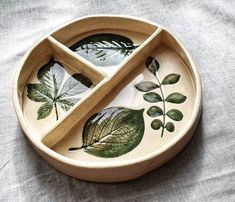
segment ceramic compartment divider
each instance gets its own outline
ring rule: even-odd
[[[142,61],[145,60],[152,51],[161,41],[161,36],[162,28],[158,27],[154,33],[148,38],[128,57],[119,65],[116,71],[113,75],[110,76],[106,75],[99,67],[95,71],[99,72],[100,76],[103,78],[97,86],[93,89],[79,102],[72,107],[70,111],[67,112],[65,116],[61,118],[51,130],[43,135],[42,141],[47,147],[52,147],[59,141],[68,134],[68,133],[89,111],[93,109],[96,105],[100,101],[124,78],[132,71],[133,71],[138,64]],[[48,37],[50,41],[56,50],[56,52],[64,52],[74,61],[69,63],[75,63],[79,62],[87,65],[85,67],[89,67],[90,71],[96,69],[92,64],[76,54],[59,42],[52,37]],[[84,71],[79,67],[80,72]],[[92,77],[90,74],[90,78]],[[93,101],[96,100],[96,102]]]

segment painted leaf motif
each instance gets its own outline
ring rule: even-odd
[[[166,99],[167,102],[179,104],[184,102],[185,101],[187,97],[183,95],[180,93],[173,93],[169,95]]]
[[[144,124],[143,113],[144,109],[139,110],[135,110],[127,108],[119,107],[111,107],[107,108],[100,112],[95,114],[88,119],[84,127],[83,134],[83,144],[81,148],[86,152],[93,155],[106,158],[117,157],[122,155],[132,150],[141,142],[144,132],[145,128]],[[80,148],[71,148],[68,150],[75,150]]]
[[[156,103],[162,101],[162,100],[161,96],[157,93],[153,92],[148,92],[150,93],[145,93],[143,96],[145,101],[152,103]]]
[[[30,100],[37,102],[46,102],[38,109],[38,115],[37,119],[42,119],[48,116],[51,112],[54,105],[56,114],[56,120],[58,120],[58,116],[57,105],[59,105],[64,111],[68,111],[74,104],[80,100],[78,95],[86,91],[91,87],[92,83],[88,78],[81,74],[74,74],[69,77],[66,71],[60,63],[57,62],[56,63],[52,57],[49,62],[40,68],[37,74],[38,79],[40,83],[32,84],[27,84],[27,95]]]
[[[155,117],[163,115],[163,111],[160,107],[156,106],[152,106],[148,109],[147,114],[151,117]]]
[[[178,121],[182,120],[183,116],[182,112],[176,109],[173,109],[169,110],[166,114],[168,117],[176,121]]]
[[[48,102],[46,102],[46,103],[42,105],[39,109],[37,113],[38,113],[38,118],[37,116],[38,121],[40,119],[42,119],[48,116],[51,112],[53,108],[53,104]]]
[[[72,50],[89,61],[96,65],[105,67],[106,66],[112,66],[117,65],[122,62],[124,58],[131,54],[131,53],[139,46],[134,44],[132,40],[127,37],[121,35],[108,33],[104,33],[106,34],[97,34],[91,35],[81,40],[70,47],[71,51]]]
[[[171,122],[167,122],[165,128],[170,132],[174,132],[175,128],[174,124]]]
[[[160,67],[160,65],[156,59],[152,57],[148,57],[148,59],[146,61],[146,66],[149,70],[149,71],[155,75],[156,75],[156,74]]]
[[[166,76],[163,81],[162,84],[166,85],[170,84],[174,84],[178,82],[180,78],[180,75],[176,74],[170,74]]]
[[[38,79],[43,86],[48,89],[49,93],[50,93],[51,97],[56,97],[64,79],[65,75],[65,71],[62,65],[56,62],[55,62],[53,58],[51,58],[49,62],[40,68],[37,75]]]
[[[157,130],[158,130],[163,126],[162,121],[158,119],[154,119],[151,123],[151,125],[152,129]]]
[[[158,85],[151,81],[144,81],[142,82],[141,82],[135,85],[136,89],[137,89],[142,92],[148,92],[155,89],[159,87]]]
[[[36,102],[45,102],[50,101],[48,102],[52,101],[52,98],[50,93],[49,92],[48,88],[41,84],[27,84],[27,91],[28,95],[27,93],[28,98]]]

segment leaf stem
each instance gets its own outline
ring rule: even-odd
[[[80,147],[72,147],[67,150],[71,151],[78,150],[85,148],[82,146]]]
[[[58,111],[57,106],[55,101],[54,103],[55,110],[56,116],[56,122],[58,119]]]
[[[157,80],[159,84],[160,91],[162,99],[163,107],[163,119],[162,126],[161,137],[163,137],[165,126],[165,114],[166,108],[165,103],[165,99],[162,87],[162,82],[161,84],[160,79],[157,73],[156,72],[156,76],[155,74]]]

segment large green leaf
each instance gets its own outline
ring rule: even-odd
[[[106,66],[112,66],[120,64],[126,56],[130,55],[130,54],[139,46],[134,44],[132,40],[127,37],[121,35],[108,33],[104,33],[106,34],[97,34],[91,35],[79,41],[70,47],[71,51],[72,50],[89,61],[96,65],[105,67]]]
[[[174,84],[178,82],[180,78],[180,75],[176,74],[170,74],[166,76],[163,81],[162,84],[166,85],[170,84]]]
[[[144,92],[148,92],[155,89],[159,87],[158,85],[151,81],[145,81],[141,82],[135,85],[136,89],[138,89],[140,91]]]
[[[80,100],[79,95],[80,94],[86,91],[91,87],[92,83],[90,80],[83,75],[78,73],[68,77],[68,75],[63,67],[60,63],[56,62],[51,57],[50,61],[39,69],[37,76],[40,83],[32,84],[27,84],[27,95],[30,100],[37,102],[47,102],[39,108],[38,113],[38,119],[42,119],[48,116],[51,112],[54,104],[56,115],[56,119],[58,119],[57,103],[64,111],[69,110],[74,104]]]
[[[173,109],[169,110],[166,114],[167,116],[176,121],[178,121],[182,120],[183,116],[182,112],[176,109]]]
[[[145,128],[144,124],[143,113],[144,109],[139,110],[135,110],[127,108],[119,107],[112,107],[104,109],[100,112],[95,114],[88,119],[84,127],[83,134],[83,143],[82,147],[75,147],[69,148],[70,151],[80,149],[82,148],[84,151],[95,156],[107,158],[120,156],[132,150],[141,142],[144,132]]]
[[[169,95],[166,99],[167,102],[179,104],[184,102],[185,101],[187,97],[183,95],[180,93],[173,93]]]
[[[148,68],[151,73],[152,73],[156,76],[157,71],[159,70],[160,66],[158,62],[155,58],[151,57],[148,57],[147,61],[146,59],[146,64],[145,64],[147,68]]]
[[[162,101],[162,100],[161,96],[157,93],[153,92],[148,92],[150,93],[145,93],[143,96],[145,101],[146,100],[148,102],[152,103],[156,103]]]

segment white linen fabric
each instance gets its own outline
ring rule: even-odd
[[[114,1],[108,0],[89,0],[85,1],[77,0],[0,0],[0,7],[0,152],[0,201],[147,201],[235,201],[235,54],[235,2],[222,0],[209,1],[163,0],[159,1],[155,0],[118,0]],[[199,126],[193,138],[183,151],[172,160],[160,168],[138,179],[129,182],[112,184],[92,183],[79,180],[66,176],[53,168],[34,151],[24,136],[14,111],[11,97],[12,91],[12,84],[15,73],[24,54],[35,42],[58,26],[73,19],[90,14],[127,14],[154,21],[167,27],[179,37],[193,57],[200,73],[203,89],[203,112]]]

